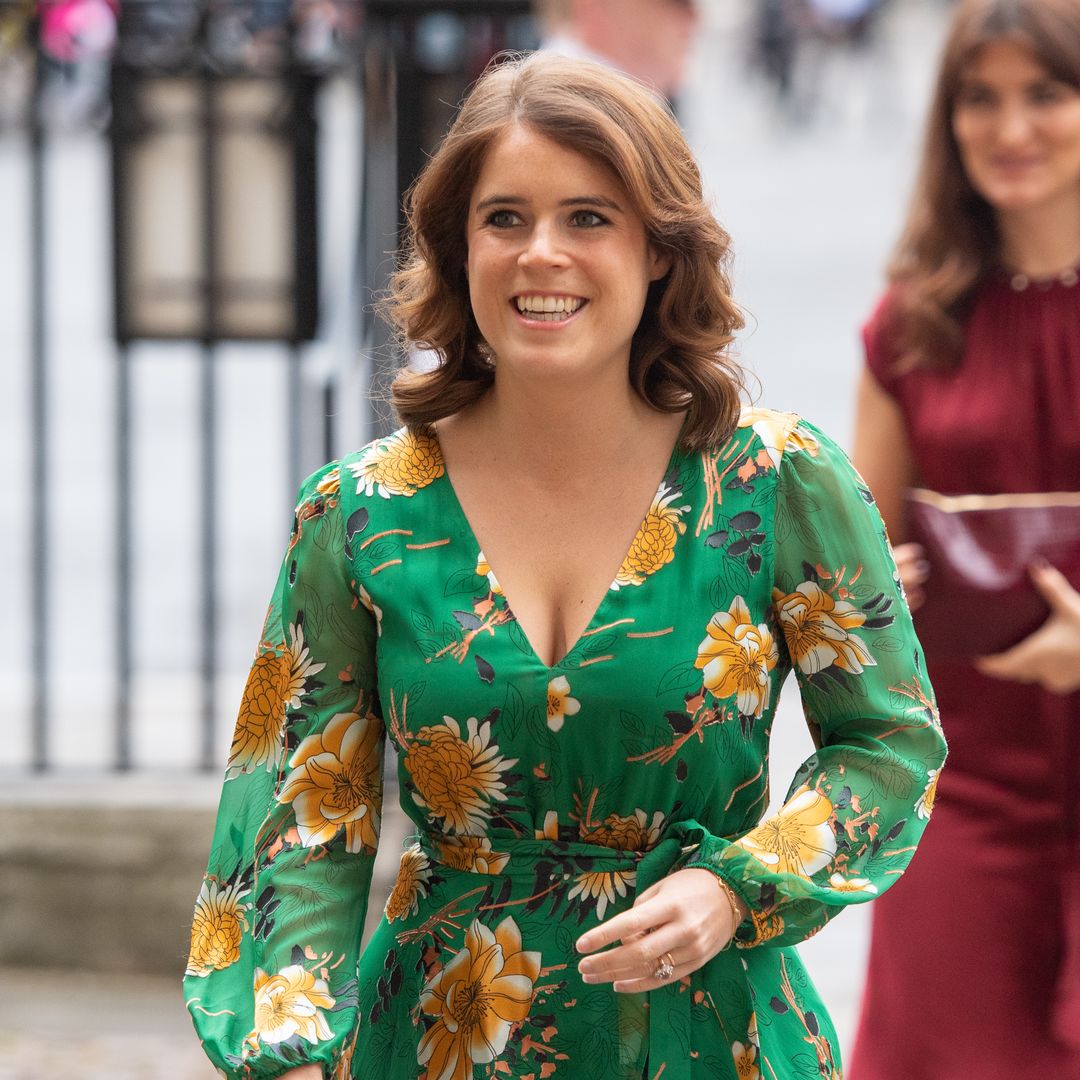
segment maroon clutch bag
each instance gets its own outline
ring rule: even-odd
[[[924,547],[931,571],[924,587],[925,602],[914,613],[915,627],[928,658],[964,660],[1005,651],[1039,627],[1050,611],[1030,579],[1027,567],[1042,558],[1061,571],[1075,588],[1080,588],[1080,493],[944,496],[921,488],[909,491],[906,506],[910,538]]]

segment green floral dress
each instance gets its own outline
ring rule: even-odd
[[[874,501],[837,446],[796,416],[747,408],[728,443],[705,453],[676,452],[623,565],[582,636],[555,667],[541,663],[517,622],[455,496],[433,433],[401,431],[317,472],[302,488],[294,528],[240,710],[207,873],[197,900],[185,989],[187,1004],[210,1057],[225,1076],[271,1078],[302,1062],[319,1062],[327,1077],[390,1080],[570,1080],[840,1077],[840,1059],[829,1018],[793,948],[849,904],[870,900],[903,872],[929,816],[946,744]],[[615,994],[609,985],[582,984],[573,943],[583,931],[631,905],[637,892],[686,865],[707,868],[728,883],[752,909],[735,942],[690,977],[648,994]],[[359,947],[379,827],[384,740],[396,746],[402,808],[417,825],[379,927],[362,953]],[[794,669],[817,751],[799,768],[782,811],[767,822],[769,737],[780,685]]]

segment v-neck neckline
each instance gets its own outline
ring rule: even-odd
[[[684,416],[657,486],[649,496],[649,501],[638,518],[633,535],[598,600],[589,619],[579,634],[562,655],[551,664],[547,664],[536,649],[532,638],[515,612],[497,568],[492,563],[477,535],[454,486],[437,431],[432,428],[443,462],[443,473],[440,479],[472,545],[476,547],[478,557],[483,554],[494,578],[499,584],[505,605],[512,615],[528,648],[532,660],[546,672],[557,671],[592,632],[609,600],[615,578],[626,561],[656,499],[674,468],[681,453],[680,446],[686,425],[686,417]]]

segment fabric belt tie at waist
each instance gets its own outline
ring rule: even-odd
[[[533,876],[537,858],[560,860],[587,857],[595,861],[597,870],[615,871],[620,870],[635,871],[636,892],[640,894],[671,872],[686,854],[698,848],[708,832],[696,820],[685,820],[669,824],[661,841],[646,853],[626,851],[589,843],[491,837],[492,847],[501,855],[509,855],[509,860],[499,876]],[[691,992],[677,981],[648,992],[649,1077],[654,1077],[663,1063],[663,1080],[691,1080],[690,1032],[691,1028]],[[440,841],[447,838],[426,833],[418,838],[422,850],[434,862],[446,865],[447,861],[440,849]]]

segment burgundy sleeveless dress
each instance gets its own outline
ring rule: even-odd
[[[1033,686],[988,679],[968,665],[928,657],[928,666],[951,751],[939,785],[932,823],[905,878],[873,905],[872,939],[861,1021],[847,1080],[1078,1080],[1080,1067],[1080,692],[1058,697]],[[1080,285],[1034,283],[1018,292],[1003,275],[983,285],[966,329],[964,356],[957,371],[894,373],[887,296],[863,331],[869,369],[903,411],[922,486],[948,494],[1080,490]]]

